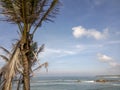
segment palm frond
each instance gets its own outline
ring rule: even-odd
[[[20,30],[21,33],[23,31],[22,27],[23,29],[23,23],[25,22],[29,24],[30,24],[30,28],[34,25],[35,27],[33,31],[33,35],[39,26],[40,27],[43,21],[54,21],[51,19],[55,18],[56,14],[58,14],[59,10],[60,3],[59,0],[26,0],[28,1],[20,0],[1,0],[0,2],[2,9],[1,7],[0,14],[2,14],[6,16],[4,20],[5,21],[6,21],[18,24],[18,26]]]
[[[38,27],[40,27],[44,21],[54,21],[51,19],[55,18],[55,17],[59,10],[58,5],[59,7],[59,0],[0,0],[0,14],[4,15],[3,19],[1,19],[5,21],[14,23],[18,25],[20,34],[20,40],[18,40],[16,44],[12,47],[12,51],[10,52],[7,50],[1,47],[0,48],[4,51],[10,56],[8,57],[3,56],[5,55],[0,55],[4,60],[5,58],[7,62],[0,71],[0,83],[1,81],[0,85],[3,88],[0,88],[0,89],[5,90],[10,90],[11,88],[13,79],[18,75],[18,74],[22,76],[20,79],[19,77],[19,81],[23,79],[23,77],[25,77],[23,74],[23,72],[27,72],[26,71],[31,73],[34,71],[39,69],[44,66],[45,67],[47,71],[48,63],[46,62],[42,64],[39,65],[36,69],[32,70],[33,65],[37,62],[38,62],[38,54],[43,51],[44,47],[44,43],[40,48],[37,47],[37,43],[35,42],[33,42],[33,36]],[[29,63],[30,64],[25,66],[28,66],[29,68],[29,69],[23,66],[26,64],[25,61]],[[23,55],[24,56],[28,59],[27,60],[23,59]],[[26,83],[22,86],[27,86],[29,83],[29,81],[27,85]],[[26,78],[29,77],[27,73]],[[25,44],[26,46],[26,47],[24,48]],[[26,51],[28,52],[26,54]],[[25,54],[25,55],[23,54],[24,52]],[[27,50],[26,49],[26,48],[27,46]],[[32,34],[32,38],[31,36]],[[23,51],[22,53],[22,49]],[[19,86],[18,87],[19,89]]]
[[[42,45],[41,46],[38,50],[37,53],[38,54],[44,50],[45,45],[44,44]]]
[[[18,80],[17,90],[20,90],[20,86],[23,80],[22,77],[22,76],[21,74]]]
[[[42,64],[38,66],[38,67],[33,70],[33,72],[37,70],[43,68],[41,67],[45,67],[47,72],[48,72],[48,67],[47,69],[48,65],[48,62],[46,62]]]
[[[17,72],[21,73],[22,71],[21,66],[23,66],[19,64],[21,64],[20,61],[19,54],[20,56],[20,50],[18,46],[19,45],[19,41],[16,45],[16,46],[13,53],[12,53],[8,63],[4,66],[3,67],[1,70],[0,74],[2,74],[2,78],[4,81],[3,88],[1,89],[6,90],[10,90],[12,83],[11,83],[13,79]]]
[[[12,53],[8,52],[10,51],[5,48],[0,46],[0,50],[1,48],[6,54],[10,55]]]
[[[42,10],[39,14],[40,15],[38,20],[36,20],[35,25],[35,27],[32,34],[34,35],[35,31],[36,33],[37,28],[41,26],[42,22],[48,20],[49,21],[53,21],[49,18],[53,17],[51,18],[55,17],[55,16],[59,10],[59,8],[58,7],[60,2],[58,1],[60,0],[52,0],[48,5],[48,2],[46,6],[46,2],[43,6],[44,7],[40,7],[43,8],[43,12]],[[50,0],[48,0],[48,1],[49,1]]]
[[[9,61],[8,57],[4,56],[5,55],[0,55],[1,58],[7,62]]]

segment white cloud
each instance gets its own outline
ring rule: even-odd
[[[75,48],[80,50],[79,51],[85,50],[86,48],[86,46],[81,44],[75,45]]]
[[[105,39],[108,35],[108,29],[104,29],[104,31],[102,32],[98,31],[95,29],[87,29],[81,26],[77,26],[79,27],[74,27],[72,28],[73,32],[73,36],[76,38],[80,38],[84,36],[88,37],[92,37],[97,40],[101,39]]]
[[[61,52],[71,55],[75,54],[75,52],[71,51],[64,50]]]
[[[41,55],[43,56],[41,57],[51,58],[55,58],[53,57],[57,58],[55,57],[61,57],[71,55],[73,55],[77,53],[71,50],[66,50],[60,49],[46,48],[45,48],[45,53],[44,51]]]
[[[51,53],[61,53],[61,50],[57,49],[55,49],[45,48],[45,51]]]
[[[78,38],[83,36],[87,34],[86,29],[81,26],[77,27],[72,28],[74,37]]]
[[[113,60],[112,58],[106,55],[98,53],[97,55],[99,60],[103,62],[109,62]]]
[[[75,54],[75,52],[68,50],[56,49],[54,49],[46,48],[46,52],[58,54],[66,54],[70,55]]]
[[[99,60],[103,62],[105,62],[112,67],[116,68],[114,67],[120,67],[120,64],[115,61],[112,57],[102,54],[98,53],[100,54],[97,54]]]
[[[80,51],[85,52],[83,51],[88,52],[95,52],[99,50],[104,46],[100,44],[79,44],[75,45],[76,52],[77,51],[82,52]]]
[[[120,65],[120,64],[117,63],[113,61],[108,63],[110,64],[109,65],[113,67],[116,67]]]

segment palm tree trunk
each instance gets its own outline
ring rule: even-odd
[[[30,90],[30,77],[29,73],[30,75],[29,68],[29,58],[27,53],[29,52],[29,47],[30,49],[29,45],[30,47],[29,43],[30,45],[29,40],[28,36],[29,38],[29,32],[28,34],[29,28],[27,24],[25,24],[23,33],[21,41],[21,49],[22,59],[24,71],[23,72],[23,89],[26,90]]]
[[[24,67],[23,76],[23,89],[26,90],[30,90],[30,83],[29,70],[29,64],[28,59],[25,53],[23,52],[25,51],[22,52],[23,56],[22,54],[23,60],[22,58],[23,62],[23,69]]]
[[[12,83],[9,83],[13,80],[10,79],[6,81],[8,82],[5,83],[5,85],[2,90],[11,90]],[[7,83],[9,84],[6,84]]]

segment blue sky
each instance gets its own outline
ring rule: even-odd
[[[59,14],[54,20],[56,22],[52,23],[43,23],[42,27],[38,29],[39,30],[35,33],[36,35],[34,39],[34,40],[38,42],[39,45],[44,44],[45,44],[45,50],[39,56],[39,58],[41,62],[42,63],[46,61],[49,63],[49,71],[47,74],[44,69],[43,69],[36,73],[45,74],[65,75],[69,74],[70,75],[88,75],[109,74],[120,74],[120,69],[119,71],[120,65],[120,18],[120,0],[74,0],[76,1],[70,0],[61,0],[62,4]],[[17,36],[18,39],[17,30],[17,26],[4,22],[0,22],[0,45],[5,47],[10,48],[12,43]]]

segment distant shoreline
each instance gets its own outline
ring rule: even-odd
[[[110,77],[115,78],[113,77],[120,78],[120,75],[98,75],[95,77]]]

